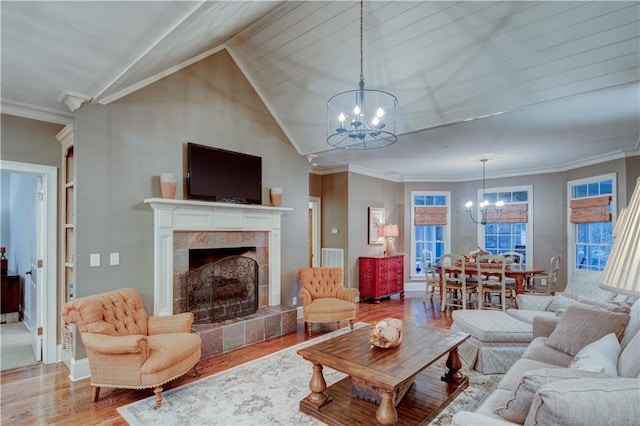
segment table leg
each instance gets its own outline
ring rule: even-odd
[[[453,384],[458,385],[467,380],[467,377],[458,371],[463,367],[458,354],[458,348],[456,347],[450,351],[446,363],[448,370],[441,378],[441,380]]]
[[[312,376],[309,385],[311,392],[306,398],[307,400],[317,408],[319,408],[332,400],[326,395],[325,391],[327,387],[326,382],[324,378],[322,373],[323,367],[321,364],[313,362],[313,367]]]
[[[380,425],[384,426],[388,426],[395,425],[398,419],[398,415],[395,407],[393,403],[394,399],[394,392],[384,390],[380,390],[381,401],[378,408],[376,412],[376,419]]]
[[[523,294],[524,290],[523,281],[524,283],[524,275],[522,274],[518,274],[514,276],[516,294]]]

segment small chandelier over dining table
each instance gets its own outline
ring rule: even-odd
[[[488,219],[489,208],[492,204],[486,199],[485,178],[485,169],[486,163],[489,159],[481,159],[483,169],[482,182],[482,197],[483,201],[479,204],[480,212],[480,216],[476,221],[471,210],[473,206],[473,202],[469,201],[465,204],[466,210],[468,214],[471,221],[475,223],[479,223],[485,225],[490,222]],[[496,212],[496,216],[493,222],[497,222],[502,216],[504,206],[504,202],[502,200],[498,200],[495,204]]]
[[[398,140],[395,131],[395,111],[397,104],[397,98],[390,93],[384,91],[372,89],[365,89],[363,66],[363,6],[364,0],[360,1],[360,80],[358,89],[339,93],[330,98],[327,103],[327,141],[331,146],[342,149],[357,150],[364,150],[385,147],[393,144]]]

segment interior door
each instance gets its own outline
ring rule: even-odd
[[[42,339],[44,303],[44,296],[43,289],[45,284],[43,281],[43,267],[44,249],[41,236],[44,228],[44,205],[43,201],[44,193],[42,176],[38,176],[35,193],[33,199],[33,206],[35,214],[35,231],[33,237],[32,245],[33,249],[30,275],[31,279],[25,279],[25,292],[28,285],[29,286],[30,298],[29,308],[31,312],[32,322],[33,327],[31,331],[32,339],[32,348],[36,361],[42,361]]]

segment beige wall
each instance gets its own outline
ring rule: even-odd
[[[321,248],[340,248],[344,249],[345,263],[348,258],[348,232],[348,173],[344,172],[321,176],[321,183],[322,192],[321,211]],[[344,283],[347,284],[347,278],[345,273]],[[336,229],[337,233],[332,233],[332,229]]]
[[[61,167],[62,148],[55,136],[64,126],[0,113],[1,121],[1,133],[0,156],[3,160]]]
[[[313,173],[309,173],[309,197],[322,197],[322,176]]]
[[[158,177],[162,172],[172,172],[185,180],[185,142],[192,142],[260,156],[263,162],[263,204],[269,204],[268,188],[278,186],[284,189],[283,206],[294,208],[282,216],[282,303],[291,304],[296,291],[296,274],[299,267],[307,262],[307,225],[308,181],[299,176],[307,176],[308,166],[306,159],[297,153],[227,52],[223,51],[214,55],[106,106],[92,104],[84,106],[76,112],[76,141],[78,202],[77,207],[77,292],[80,296],[130,285],[140,291],[147,309],[153,313],[153,210],[142,201],[146,198],[160,196]],[[101,253],[102,267],[89,267],[89,253]],[[108,257],[111,252],[120,252],[120,266],[108,266]],[[184,187],[178,187],[177,199],[184,198]]]
[[[359,256],[380,255],[384,253],[384,245],[368,245],[368,207],[375,207],[384,208],[385,214],[385,223],[391,223],[398,224],[401,231],[404,227],[404,204],[402,188],[402,184],[349,172],[349,198],[348,202],[349,228],[348,256],[345,256],[345,274],[349,278],[344,280],[351,287],[359,287]],[[400,232],[400,236],[395,240],[397,253],[402,253],[404,245],[404,233]]]

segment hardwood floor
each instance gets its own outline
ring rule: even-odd
[[[105,388],[101,389],[99,402],[93,403],[89,402],[90,386],[89,378],[72,383],[68,377],[69,372],[63,362],[49,365],[39,364],[2,371],[1,376],[1,410],[0,425],[47,425],[51,424],[80,425],[124,425],[128,424],[117,414],[116,408],[147,397],[153,394],[151,389],[135,390]],[[422,292],[406,292],[404,301],[396,296],[378,304],[358,303],[357,321],[370,322],[387,317],[401,318],[405,321],[449,329],[452,322],[450,312],[440,313],[438,303],[422,302]],[[304,331],[303,321],[299,320],[297,332],[289,334],[230,352],[201,360],[197,367],[202,376],[207,376],[310,339]],[[198,379],[191,372],[186,375],[167,384],[163,387],[166,390]],[[336,324],[315,324],[312,338],[336,330]]]

